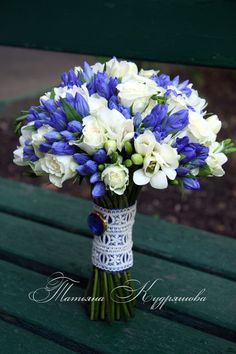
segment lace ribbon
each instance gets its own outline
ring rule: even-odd
[[[116,272],[123,271],[133,266],[133,257],[132,248],[133,244],[132,239],[132,229],[136,212],[136,204],[130,207],[122,209],[106,209],[94,204],[94,212],[99,214],[103,218],[107,228],[101,236],[94,236],[92,251],[92,261],[93,265],[105,271]]]

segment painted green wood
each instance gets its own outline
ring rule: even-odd
[[[0,320],[0,352],[6,354],[33,354],[71,354],[75,353],[75,352],[65,348],[51,341],[26,330],[15,325],[11,323],[11,324],[4,321]],[[10,319],[14,322],[14,317]]]
[[[0,256],[11,261],[38,271],[50,274],[54,271],[60,271],[65,272],[82,281],[89,278],[91,267],[91,239],[63,231],[44,225],[5,214],[0,213],[0,223],[1,227],[0,236]],[[211,323],[216,326],[220,326],[230,331],[236,331],[235,304],[236,282],[232,281],[213,275],[169,262],[161,259],[135,252],[134,255],[134,261],[133,276],[143,284],[149,280],[152,281],[158,278],[164,279],[153,289],[152,296],[195,296],[202,289],[206,289],[207,302],[180,302],[176,303],[170,302],[164,308],[180,313]]]
[[[207,232],[182,225],[177,225],[166,222],[159,219],[138,214],[136,218],[134,230],[134,248],[143,252],[161,256],[172,261],[203,269],[229,278],[236,279],[236,241],[230,238],[212,234]],[[87,217],[92,207],[91,202],[70,196],[41,189],[27,184],[17,183],[13,181],[0,178],[0,210],[18,215],[74,232],[88,234]]]
[[[45,12],[40,2],[20,2],[16,0],[9,2],[4,2],[1,7],[0,18],[0,44],[88,54],[112,56],[179,63],[229,67],[236,67],[236,48],[235,44],[236,34],[235,24],[236,2],[220,0],[216,1],[200,0],[191,1],[185,0],[178,1],[150,0],[142,1],[128,0],[107,0],[93,2],[73,0],[64,3],[60,7],[56,1],[49,1]]]
[[[94,348],[103,353],[113,353],[118,352],[127,353],[134,352],[138,354],[143,353],[188,354],[217,354],[234,353],[236,350],[236,344],[168,320],[160,317],[151,315],[147,312],[137,310],[135,320],[127,323],[116,322],[111,325],[101,322],[93,322],[88,320],[81,304],[74,302],[64,302],[52,301],[45,304],[40,304],[30,301],[27,296],[29,292],[45,285],[47,277],[29,270],[24,269],[10,263],[0,261],[0,278],[1,286],[0,301],[2,309],[13,316],[22,318],[25,322],[36,328],[44,329],[48,333],[53,332],[55,336],[62,336],[69,341],[71,340],[80,344]],[[78,297],[82,295],[81,289],[75,287],[70,290],[70,295]]]

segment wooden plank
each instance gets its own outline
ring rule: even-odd
[[[24,269],[9,263],[1,261],[0,266],[1,292],[0,296],[2,309],[11,315],[20,318],[31,326],[36,328],[40,328],[48,333],[53,332],[55,336],[62,336],[68,341],[72,340],[76,343],[91,347],[103,353],[114,353],[122,348],[122,353],[127,353],[134,352],[138,354],[144,352],[151,353],[155,352],[173,354],[179,353],[184,354],[200,354],[233,353],[236,349],[236,344],[188,327],[182,325],[157,316],[153,316],[146,312],[137,310],[135,320],[127,323],[117,322],[111,325],[101,322],[92,322],[88,320],[81,304],[74,302],[63,302],[51,301],[47,303],[36,303],[29,300],[27,294],[29,292],[45,285],[47,277],[29,270]],[[71,296],[82,296],[82,292],[78,287],[74,287],[70,291]]]
[[[222,333],[229,332],[229,336],[232,331],[232,336],[236,336],[235,302],[236,282],[179,265],[174,263],[135,252],[134,257],[135,261],[133,271],[134,278],[139,280],[144,285],[148,280],[163,279],[153,288],[152,296],[171,296],[186,297],[195,296],[202,289],[206,289],[205,294],[207,298],[206,302],[168,302],[165,306],[166,309],[183,314],[202,321],[203,328],[205,323],[209,323],[222,328]],[[75,277],[84,282],[89,278],[91,267],[90,259],[91,249],[91,240],[76,234],[70,233],[37,223],[0,213],[0,223],[1,227],[0,238],[0,257],[47,274],[50,274],[55,271],[62,271]],[[155,310],[156,314],[158,314],[159,310]],[[151,304],[147,304],[149,309]]]
[[[184,0],[180,1],[148,0],[142,2],[121,0],[101,1],[93,2],[92,7],[90,2],[73,0],[63,4],[63,8],[53,1],[47,2],[47,10],[42,12],[41,2],[22,3],[15,0],[4,2],[1,7],[0,18],[0,44],[88,54],[113,56],[178,63],[230,67],[236,67],[236,52],[235,41],[236,35],[235,24],[236,2],[220,0],[216,1],[198,0],[192,1]],[[60,20],[63,22],[63,30],[61,30]],[[43,18],[43,25],[39,25]]]
[[[71,354],[75,352],[61,346],[51,341],[17,326],[11,323],[11,324],[4,321],[0,320],[0,337],[1,353],[8,354],[16,353],[19,354],[33,354],[31,353],[44,354],[46,353],[51,354]],[[17,321],[13,318],[10,320],[15,322]]]
[[[143,216],[145,215],[137,215],[134,230],[134,246],[136,250],[161,257],[182,264],[197,268],[223,276],[230,279],[236,279],[236,241],[230,238],[212,234],[204,231],[180,225],[172,224],[153,217]],[[0,210],[6,212],[28,218],[63,229],[88,235],[87,218],[92,206],[91,202],[77,198],[41,189],[28,184],[18,183],[13,181],[0,178]]]

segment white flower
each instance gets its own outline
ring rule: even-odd
[[[47,101],[49,98],[50,100],[51,92],[47,92],[42,96],[41,96],[39,100],[40,102],[41,105],[43,101]]]
[[[128,141],[132,139],[134,135],[134,128],[132,119],[127,119],[118,111],[114,109],[110,110],[109,108],[100,108],[96,114],[97,119],[100,126],[104,128],[106,139],[116,141],[118,150],[121,151],[126,141]]]
[[[151,155],[147,155],[144,159],[143,168],[135,171],[133,177],[134,183],[138,185],[142,185],[146,184],[150,182],[152,187],[158,189],[164,189],[168,187],[168,181],[167,176],[170,180],[174,180],[176,176],[176,171],[175,171],[179,164],[179,156],[174,148],[167,144],[162,144],[156,143],[155,148]]]
[[[222,152],[221,151],[222,146],[218,142],[214,142],[210,147],[209,150],[209,154],[206,160],[207,165],[210,167],[211,173],[215,176],[220,177],[224,175],[225,173],[222,167],[223,164],[227,162],[228,159],[226,155]]]
[[[14,156],[13,161],[16,165],[20,166],[24,166],[28,165],[29,162],[24,160],[23,155],[23,148],[25,147],[21,146],[19,147],[15,150],[14,149],[13,156]]]
[[[32,138],[32,135],[35,130],[33,122],[31,122],[21,128],[21,135],[19,139],[20,145],[16,148],[18,149],[14,150],[13,155],[14,156],[13,161],[16,165],[21,166],[25,166],[29,164],[29,161],[24,160],[23,154],[23,150],[25,145],[25,142],[31,142]]]
[[[119,92],[118,96],[121,102],[125,106],[132,107],[133,113],[141,112],[145,109],[149,102],[150,98],[154,95],[158,93],[158,87],[154,81],[147,78],[143,78],[137,75],[136,77],[129,81],[116,85]]]
[[[207,105],[206,100],[200,97],[199,98],[198,91],[191,88],[192,91],[190,96],[186,98],[187,105],[188,105],[194,108],[196,112],[201,113],[203,110]]]
[[[105,184],[110,190],[119,195],[123,194],[129,182],[129,172],[127,168],[125,166],[121,165],[108,165],[110,166],[106,167],[102,173],[101,178],[104,182]]]
[[[194,112],[190,110],[189,113],[189,121],[188,130],[192,136],[193,138],[193,142],[195,142],[209,146],[216,140],[216,135],[219,131],[221,127],[221,123],[216,115],[210,117],[206,119],[203,116],[196,112]]]
[[[92,69],[95,75],[97,72],[103,72],[104,70],[104,64],[98,62],[98,63],[95,64],[91,66]]]
[[[34,148],[36,152],[38,152],[38,148],[40,144],[46,140],[43,135],[53,130],[53,128],[51,126],[47,125],[42,125],[41,127],[32,133],[31,139],[32,145]]]
[[[103,127],[99,123],[97,118],[91,115],[84,118],[83,119],[83,123],[84,127],[82,131],[83,134],[82,141],[71,141],[70,144],[79,146],[79,147],[90,155],[94,153],[97,149],[102,148],[105,142],[105,132]]]
[[[151,131],[147,130],[145,130],[143,134],[141,134],[135,139],[134,143],[135,151],[143,156],[149,155],[153,151],[154,147],[156,144],[156,140],[154,135]]]
[[[139,73],[140,76],[149,77],[153,76],[154,75],[158,75],[156,74],[160,71],[158,70],[154,70],[150,69],[152,70],[147,70],[141,69]]]
[[[106,71],[109,76],[116,77],[122,81],[123,82],[124,82],[130,79],[135,75],[137,75],[138,71],[138,69],[135,63],[126,61],[119,61],[115,58],[112,58],[110,61],[106,62]]]
[[[172,92],[168,97],[167,101],[168,107],[168,112],[174,113],[178,112],[178,111],[183,109],[187,109],[187,104],[185,98],[181,95],[183,94],[175,96]]]
[[[76,164],[72,156],[64,155],[59,156],[50,154],[45,154],[44,158],[40,159],[41,167],[41,169],[45,172],[49,174],[49,179],[51,183],[60,188],[62,187],[63,182],[74,177],[76,174],[75,167],[76,169]]]
[[[100,96],[96,93],[89,96],[87,97],[87,101],[89,106],[90,112],[91,115],[95,114],[100,108],[107,107],[107,100],[103,97]]]

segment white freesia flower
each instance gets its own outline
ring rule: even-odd
[[[106,62],[106,71],[108,75],[112,77],[116,77],[122,81],[123,82],[124,82],[130,79],[135,75],[137,75],[138,71],[138,69],[135,63],[126,61],[119,61],[115,58],[112,58],[110,61]]]
[[[167,144],[162,144],[156,143],[156,144],[153,154],[147,155],[144,159],[143,168],[138,170],[134,172],[133,179],[135,184],[140,185],[144,185],[150,182],[152,187],[158,189],[164,189],[168,187],[168,181],[167,177],[172,180],[174,180],[176,176],[176,171],[175,171],[179,164],[179,156],[174,148]]]
[[[18,146],[16,150],[14,150],[13,155],[14,156],[13,161],[16,165],[21,166],[25,166],[29,164],[29,161],[26,161],[23,156],[23,151],[25,144],[27,141],[30,142],[32,141],[32,135],[35,130],[34,128],[34,124],[35,123],[31,122],[21,128],[21,135],[19,139],[19,141],[20,145]]]
[[[132,139],[134,135],[134,131],[133,120],[127,119],[118,111],[114,109],[110,110],[109,108],[103,108],[99,109],[96,115],[98,123],[105,131],[106,139],[111,140],[116,142],[118,151],[121,151],[126,141],[128,141]]]
[[[192,91],[190,96],[186,98],[187,105],[188,105],[194,108],[196,112],[201,113],[203,110],[207,105],[206,100],[200,97],[199,98],[198,91],[191,88]]]
[[[87,101],[89,106],[90,112],[91,115],[95,114],[100,108],[107,107],[107,100],[103,97],[102,97],[95,93],[95,94],[92,95],[87,97]]]
[[[189,131],[193,138],[193,142],[195,142],[209,146],[216,140],[216,135],[219,131],[221,127],[221,123],[216,115],[210,117],[206,119],[203,116],[196,112],[194,112],[190,110],[189,113],[189,122],[187,131],[188,130]]]
[[[82,149],[86,152],[91,155],[91,154],[95,153],[96,150],[103,147],[105,142],[105,132],[103,127],[99,123],[97,118],[91,115],[84,118],[83,119],[83,123],[84,127],[82,131],[83,134],[82,141],[71,141],[70,144],[79,146]]]
[[[124,83],[118,84],[117,88],[119,92],[118,96],[121,102],[125,106],[132,107],[133,113],[141,112],[145,109],[149,102],[150,98],[154,95],[158,93],[158,87],[154,81],[147,78],[143,78],[137,75],[135,78]]]
[[[210,147],[209,150],[209,154],[206,160],[207,165],[209,166],[211,171],[212,175],[219,177],[223,176],[225,173],[222,167],[223,164],[227,162],[228,159],[226,155],[222,152],[221,151],[222,146],[218,142],[214,142]]]
[[[51,154],[45,154],[44,158],[41,158],[40,161],[41,165],[41,169],[45,172],[49,174],[49,179],[51,183],[60,188],[62,187],[63,182],[74,177],[76,174],[75,167],[76,169],[76,164],[72,156],[64,155],[59,156]]]
[[[158,75],[156,74],[160,71],[158,70],[154,70],[150,69],[152,70],[146,70],[142,69],[139,71],[139,75],[142,76],[146,77],[150,77],[154,75]]]
[[[102,72],[104,71],[104,67],[105,65],[101,63],[97,63],[91,66],[91,67],[95,75],[97,72]]]
[[[31,140],[32,141],[32,145],[34,148],[36,152],[38,152],[38,148],[41,143],[47,140],[44,138],[44,134],[45,134],[53,130],[53,128],[51,126],[47,125],[42,125],[42,126],[32,133]]]
[[[154,135],[151,131],[147,130],[145,130],[143,134],[141,134],[135,139],[134,143],[135,151],[143,156],[145,156],[151,154],[156,144],[156,140]]]
[[[103,170],[101,177],[107,187],[116,194],[121,195],[123,194],[129,182],[129,172],[127,168],[124,166],[119,164],[117,165],[110,165]]]
[[[28,161],[25,161],[23,157],[23,148],[24,148],[23,146],[19,146],[15,151],[14,149],[13,156],[14,156],[13,161],[16,165],[20,166],[24,166],[28,165]]]
[[[178,112],[178,111],[183,109],[187,109],[187,104],[185,98],[181,95],[183,94],[175,96],[172,92],[168,97],[167,101],[168,107],[168,112],[174,113]]]

